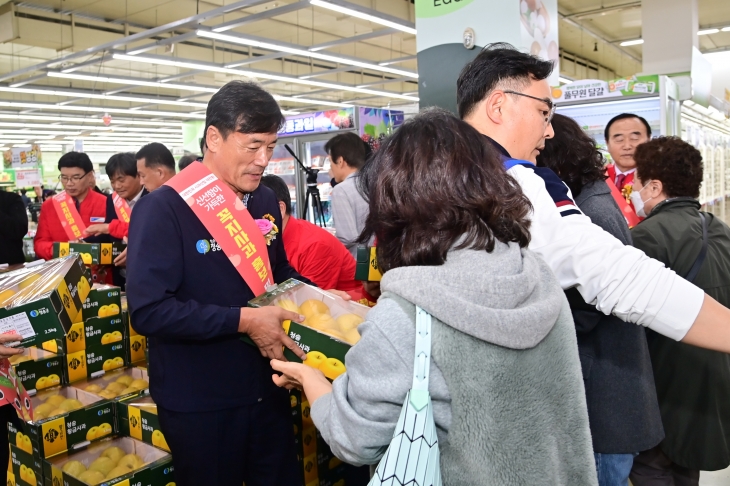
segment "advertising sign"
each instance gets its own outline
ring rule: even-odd
[[[659,75],[650,75],[648,76],[631,76],[608,81],[598,80],[581,80],[572,82],[552,89],[552,96],[555,101],[560,102],[574,101],[607,98],[618,98],[628,96],[654,94],[659,92]]]
[[[35,168],[42,162],[41,151],[39,145],[35,144],[27,146],[19,147],[14,147],[8,150],[3,153],[4,165],[5,169],[12,168],[16,169]]]
[[[16,170],[16,178],[15,182],[17,187],[35,187],[41,185],[41,175],[39,169],[34,169],[30,170]]]
[[[354,118],[355,108],[338,109],[290,116],[286,116],[286,122],[279,132],[279,136],[292,136],[343,130],[355,128]]]

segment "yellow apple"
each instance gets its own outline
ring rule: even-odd
[[[27,477],[28,467],[23,464],[21,464],[20,469],[20,479],[27,482]]]
[[[5,289],[7,290],[0,291],[0,306],[2,306],[14,296],[16,292],[14,290],[10,289]]]
[[[132,383],[134,380],[131,376],[127,375],[124,375],[119,377],[116,381],[116,382],[121,384],[125,386],[125,387],[129,387]]]
[[[60,415],[64,415],[64,414],[68,413],[68,411],[60,408],[56,408],[50,412],[47,416],[47,418],[49,418]]]
[[[95,426],[90,428],[87,432],[86,436],[86,440],[91,441],[96,439],[98,431],[98,427]]]
[[[112,337],[111,333],[104,333],[101,339],[101,344],[109,344],[111,341]]]
[[[120,396],[135,393],[139,393],[137,392],[142,391],[136,388],[132,387],[128,387],[119,393]]]
[[[36,485],[37,484],[34,470],[31,468],[27,468],[26,471],[26,479],[25,477],[26,482],[27,482],[32,485]]]
[[[36,382],[36,389],[39,390],[46,388],[49,386],[47,377],[40,377]]]
[[[158,430],[154,430],[152,436],[152,444],[155,446],[165,450],[169,452],[170,450],[165,438],[162,432]]]
[[[328,358],[319,368],[324,374],[328,379],[333,380],[345,372],[346,369],[344,365],[341,361],[334,358]]]
[[[278,306],[286,310],[299,314],[300,312],[299,308],[294,301],[293,301],[289,299],[281,299],[275,304]]]
[[[323,353],[316,351],[312,351],[307,354],[307,359],[303,363],[308,366],[318,369],[321,365],[327,358]],[[293,403],[292,406],[296,406],[296,403]],[[292,399],[296,400],[293,396]]]
[[[90,471],[99,471],[105,476],[117,465],[110,458],[102,456],[93,461],[90,465],[89,468]]]
[[[98,426],[98,429],[96,434],[96,438],[98,438],[103,437],[112,433],[112,428],[110,424],[108,423],[102,423],[102,424]]]
[[[122,383],[112,382],[107,385],[106,390],[116,394],[119,394],[123,389],[124,391],[125,387]]]
[[[135,379],[129,386],[137,389],[141,391],[148,388],[149,387],[149,383],[145,380],[141,379]]]
[[[47,377],[47,382],[49,387],[52,386],[59,385],[60,383],[60,377],[56,374],[52,374]]]
[[[118,305],[114,303],[108,305],[107,316],[111,316],[116,315],[120,313],[120,309]]]
[[[305,320],[303,324],[311,328],[321,331],[325,332],[332,329],[337,329],[337,325],[335,320],[328,314],[316,314],[309,317]]]
[[[73,460],[66,463],[62,468],[63,472],[72,476],[77,477],[88,469],[80,462],[75,460]]]
[[[107,448],[102,452],[101,456],[108,457],[117,464],[120,460],[120,459],[126,455],[126,452],[120,448],[115,446],[112,446]]]
[[[315,299],[311,299],[304,302],[300,307],[300,313],[306,317],[304,318],[308,318],[316,314],[329,314],[330,312],[329,307],[323,302]]]
[[[61,395],[57,394],[48,397],[44,402],[53,405],[55,409],[56,408],[63,402],[67,399],[63,396]]]
[[[91,265],[93,261],[93,259],[90,253],[80,253],[82,260],[85,265]]]
[[[96,394],[106,399],[111,399],[116,398],[117,394],[111,391],[107,390],[103,390],[99,392]]]
[[[23,447],[23,439],[24,435],[22,432],[18,431],[19,432],[16,432],[15,440],[15,444],[17,447],[22,449]]]
[[[85,391],[92,393],[97,393],[101,391],[102,391],[102,387],[96,384],[90,384],[92,385],[88,385],[85,389]]]
[[[105,475],[101,472],[97,470],[92,470],[90,469],[80,474],[77,478],[82,481],[88,484],[93,486],[97,485],[101,483],[105,480]]]
[[[103,370],[105,371],[109,371],[113,369],[114,369],[114,363],[112,359],[107,359],[103,364]]]
[[[338,317],[336,321],[340,329],[344,334],[353,329],[356,329],[359,324],[363,322],[363,318],[355,314],[345,314]]]
[[[45,416],[55,408],[52,404],[47,403],[43,403],[33,408],[34,415],[39,413]]]
[[[124,365],[124,359],[121,357],[116,357],[112,360],[113,362],[115,367],[114,369],[123,367]]]
[[[335,338],[339,339],[341,341],[346,341],[345,335],[339,330],[337,329],[326,329],[324,332]]]
[[[25,278],[25,279],[18,283],[18,290],[22,290],[29,287],[30,286],[35,282],[40,279],[40,275],[36,274],[32,274]]]
[[[59,403],[59,408],[64,410],[71,411],[77,410],[83,408],[83,404],[78,400],[74,399],[65,399],[60,405]]]
[[[353,345],[357,343],[360,339],[360,335],[357,330],[358,329],[352,329],[346,333],[345,334],[345,340],[349,343]]]
[[[33,449],[31,441],[29,436],[25,435],[24,435],[22,439],[23,441],[23,446],[20,448],[22,449],[30,454],[33,454]]]
[[[117,342],[122,340],[123,338],[122,333],[119,331],[115,331],[111,333],[111,338],[110,342]]]
[[[133,454],[128,454],[123,457],[119,460],[118,466],[127,468],[131,470],[135,470],[142,466],[144,462],[137,455]]]
[[[106,477],[108,480],[123,476],[130,473],[130,469],[129,469],[125,467],[117,466],[109,472]]]

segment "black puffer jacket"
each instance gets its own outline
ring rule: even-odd
[[[686,345],[649,331],[649,344],[661,413],[666,435],[661,447],[664,453],[675,463],[684,467],[711,471],[723,469],[730,465],[730,355]],[[687,197],[662,202],[653,209],[648,218],[631,230],[634,244],[649,256],[662,262],[682,276],[687,275],[700,252],[702,244],[702,226],[699,214],[700,203]],[[693,282],[725,307],[730,306],[730,228],[712,214],[704,213],[708,223],[708,249],[706,259]]]

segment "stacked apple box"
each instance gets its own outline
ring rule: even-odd
[[[157,411],[157,406],[148,394],[137,396],[121,400],[117,403],[117,420],[120,435],[130,437],[159,448],[170,453],[169,447],[160,427]]]
[[[304,323],[285,322],[284,328],[288,334],[307,354],[306,364],[321,370],[328,379],[333,380],[346,371],[345,357],[347,352],[360,338],[357,327],[364,319],[369,308],[358,303],[350,302],[311,286],[292,279],[281,284],[275,289],[251,301],[249,305],[253,307],[276,305],[305,316]],[[344,483],[344,466],[332,453],[315,428],[310,416],[308,403],[299,392],[294,391],[291,395],[292,417],[300,464],[302,469],[302,481],[305,486],[331,486]],[[284,354],[290,361],[302,361],[287,349]],[[244,335],[243,340],[253,344],[249,338]]]
[[[64,340],[59,344],[55,342],[44,343],[43,348],[49,351],[57,348],[64,356],[65,373],[69,383],[84,379],[103,375],[105,372],[121,368],[129,364],[128,356],[127,327],[124,322],[121,310],[121,291],[119,287],[95,284],[88,294],[67,333]]]
[[[37,392],[42,390],[63,384],[67,384],[67,380],[64,373],[65,368],[64,365],[63,357],[53,353],[36,348],[24,348],[22,354],[13,356],[9,358],[18,378],[25,388],[29,395],[33,395]]]
[[[120,255],[126,247],[126,244],[120,242],[108,243],[83,243],[53,242],[53,258],[60,258],[75,254],[80,254],[85,265],[100,265],[109,266],[113,264],[114,259]]]
[[[382,277],[382,274],[378,266],[376,254],[376,247],[358,247],[357,251],[356,266],[355,280],[366,281],[380,281]]]
[[[131,318],[129,313],[126,295],[122,294],[122,319],[127,330],[127,338],[125,342],[127,346],[127,358],[129,362],[137,364],[142,362],[146,362],[148,357],[148,350],[146,337],[138,333],[131,325]]]

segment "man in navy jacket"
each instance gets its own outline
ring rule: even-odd
[[[132,326],[149,340],[150,391],[157,405],[161,427],[173,454],[176,484],[180,486],[205,485],[289,486],[299,484],[288,393],[274,386],[268,358],[281,357],[283,345],[305,358],[303,351],[283,332],[282,321],[303,317],[275,306],[253,309],[245,306],[255,295],[178,192],[164,185],[136,203],[129,233],[127,284]],[[284,119],[273,97],[255,84],[235,81],[224,86],[208,103],[205,132],[208,150],[202,163],[243,200],[254,220],[273,215],[277,228],[283,228],[276,194],[259,183],[275,146],[278,130]],[[309,282],[290,268],[280,233],[267,247],[274,279],[277,284],[293,277]],[[259,347],[241,342],[240,333],[246,333]]]

